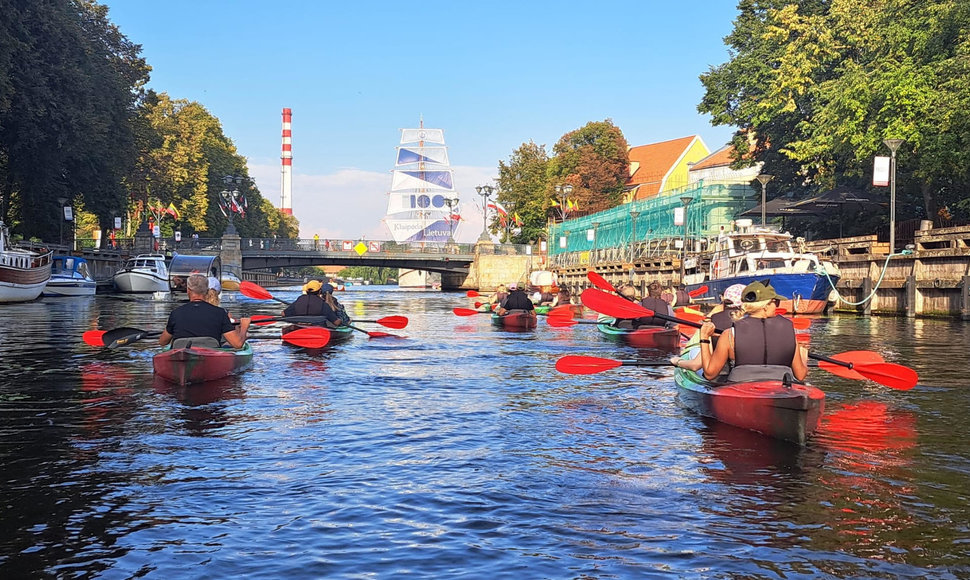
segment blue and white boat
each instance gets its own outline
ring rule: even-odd
[[[738,230],[720,234],[708,249],[709,262],[702,267],[685,261],[687,291],[692,291],[704,286],[709,289],[694,298],[721,301],[724,291],[730,286],[768,279],[779,294],[790,298],[779,305],[793,314],[811,314],[823,312],[840,277],[839,267],[833,261],[821,259],[815,254],[792,248],[792,234],[763,227],[753,227],[750,219],[736,221]]]
[[[44,296],[90,296],[96,293],[97,284],[92,276],[87,262],[84,258],[72,256],[54,255],[53,260],[51,277],[48,281],[42,294]]]

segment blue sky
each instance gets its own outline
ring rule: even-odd
[[[692,4],[654,0],[586,2],[427,1],[418,3],[309,1],[105,0],[110,18],[130,40],[143,46],[143,55],[153,68],[150,87],[176,98],[201,102],[218,119],[247,162],[263,195],[279,206],[281,109],[293,109],[293,209],[301,224],[301,237],[389,239],[382,223],[400,129],[414,127],[423,115],[425,126],[444,129],[465,220],[459,240],[474,241],[482,230],[481,201],[474,186],[493,183],[500,160],[508,160],[515,148],[531,140],[550,149],[564,133],[610,117],[633,146],[699,134],[712,152],[730,139],[732,127],[713,127],[696,109],[704,91],[697,76],[729,58],[722,39],[731,32],[737,12],[734,0],[720,0]]]

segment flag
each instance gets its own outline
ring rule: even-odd
[[[517,212],[515,212],[514,215],[514,219],[515,223],[517,226],[521,226],[522,225],[522,221],[519,216]]]
[[[570,211],[579,209],[578,202],[572,201],[573,200],[568,200],[568,208]]]
[[[486,206],[493,209],[502,216],[507,216],[508,214],[504,207],[503,207],[497,202],[493,202],[495,203],[490,203]]]
[[[557,201],[553,199],[551,203],[552,207],[559,207],[560,205]]]
[[[172,216],[174,220],[180,220],[180,214],[174,205],[174,203],[170,203],[167,209],[167,213]]]

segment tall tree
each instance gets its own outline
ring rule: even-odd
[[[500,161],[498,183],[499,187],[498,200],[508,211],[512,220],[517,213],[522,223],[518,227],[518,233],[513,235],[510,240],[515,243],[527,243],[543,236],[547,220],[546,211],[548,207],[547,192],[547,176],[549,161],[544,145],[538,145],[529,140],[514,151],[508,162]],[[492,224],[493,231],[501,231],[500,219],[495,217]]]
[[[621,131],[610,119],[600,122],[591,122],[579,129],[565,134],[556,144],[553,149],[555,156],[549,164],[546,197],[552,199],[554,185],[568,183],[573,186],[573,195],[583,212],[595,212],[614,207],[620,203],[625,184],[629,176],[628,144]]]

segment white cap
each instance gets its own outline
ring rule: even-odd
[[[208,282],[209,288],[214,290],[218,293],[221,293],[222,290],[220,280],[213,276],[208,276]]]

